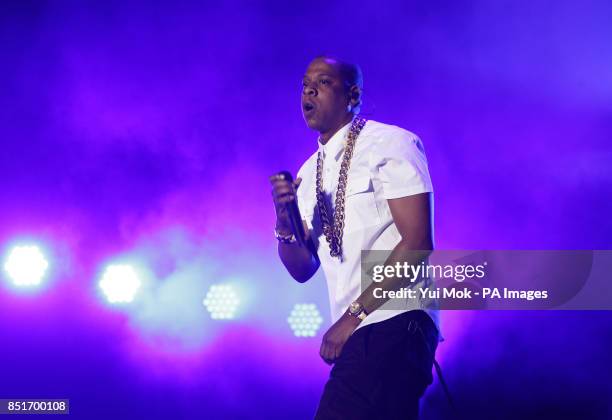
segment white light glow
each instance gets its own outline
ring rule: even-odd
[[[40,284],[44,276],[49,264],[42,252],[37,246],[17,246],[12,249],[7,258],[4,267],[5,270],[12,282],[17,286],[35,286]]]
[[[128,303],[132,301],[141,285],[141,282],[134,268],[129,265],[109,265],[105,270],[99,284],[107,299],[111,303]]]

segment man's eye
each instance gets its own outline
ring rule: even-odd
[[[327,79],[323,79],[319,81],[320,84],[325,85],[329,85],[330,83],[331,82]]]

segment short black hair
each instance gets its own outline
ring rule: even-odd
[[[334,56],[326,55],[321,55],[314,58],[313,60],[324,60],[333,61],[338,67],[342,75],[344,81],[348,88],[354,85],[359,86],[359,90],[363,88],[363,75],[360,67],[356,64],[350,63]]]

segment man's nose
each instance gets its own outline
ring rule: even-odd
[[[307,96],[317,96],[317,90],[313,87],[310,85],[306,85],[303,90],[303,94]]]

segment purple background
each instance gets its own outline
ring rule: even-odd
[[[310,57],[327,52],[361,64],[365,77],[364,116],[417,132],[425,143],[436,192],[436,240],[438,249],[608,249],[612,236],[612,149],[612,5],[553,1],[387,2],[382,6],[369,2],[243,2],[222,4],[199,2],[76,2],[13,1],[0,5],[1,85],[0,248],[22,238],[36,240],[52,254],[52,268],[44,288],[33,294],[18,294],[3,281],[0,290],[0,398],[70,398],[73,418],[225,419],[252,418],[306,419],[312,416],[329,369],[317,356],[322,331],[313,339],[295,339],[285,321],[294,302],[317,302],[327,325],[330,321],[323,275],[303,286],[291,281],[276,258],[272,206],[266,176],[285,167],[294,171],[315,148],[316,135],[305,128],[299,108],[300,80]],[[443,314],[445,340],[437,354],[459,410],[468,418],[610,418],[610,314],[603,312],[459,312]],[[102,266],[118,256],[142,263],[151,270],[146,301],[121,309],[106,306],[95,287]],[[230,280],[241,290],[242,310],[237,321],[221,323],[210,320],[201,301],[210,284]],[[449,418],[449,410],[437,378],[422,402],[423,419]]]

